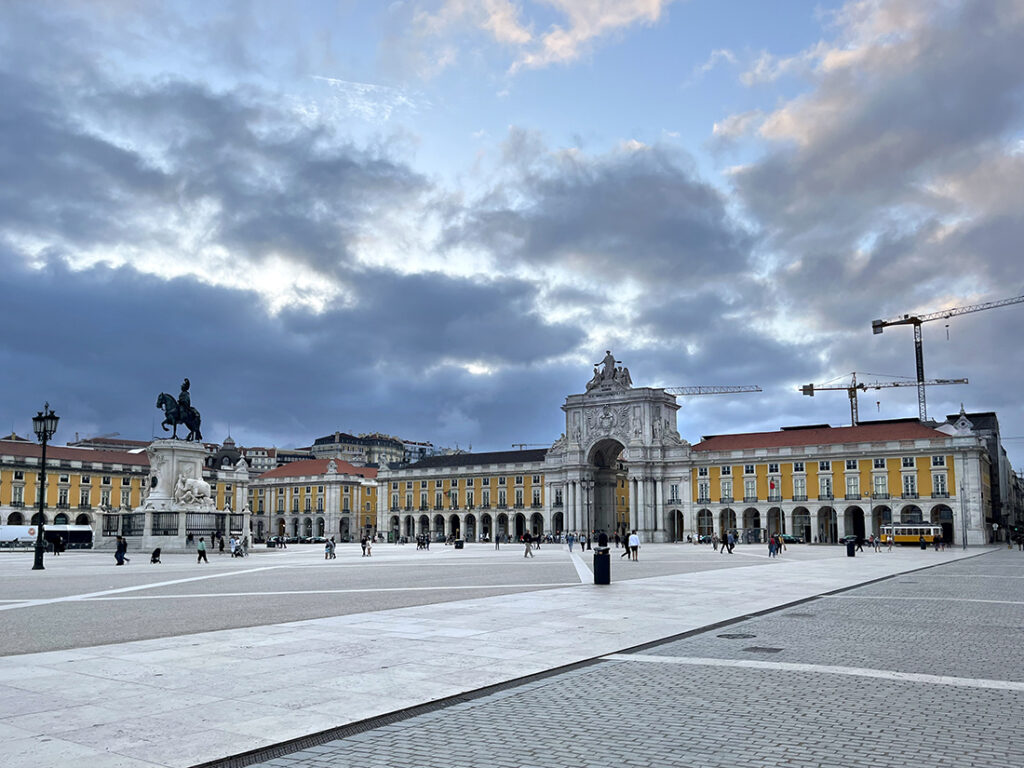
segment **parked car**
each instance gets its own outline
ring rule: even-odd
[[[699,543],[704,544],[708,544],[712,543],[713,537],[710,535],[703,535],[699,537]]]
[[[855,544],[859,541],[859,537],[853,534],[849,534],[839,539],[839,543],[842,544],[854,543]]]
[[[787,534],[783,533],[781,536],[783,543],[787,544],[804,543],[804,538],[791,534]]]

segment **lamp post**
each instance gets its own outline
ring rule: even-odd
[[[35,433],[42,444],[42,454],[39,481],[39,522],[37,526],[37,535],[35,547],[33,570],[44,570],[44,547],[43,530],[46,484],[46,451],[47,443],[56,432],[59,419],[49,407],[48,401],[32,420]]]
[[[586,547],[587,551],[592,549],[591,536],[592,532],[591,523],[591,497],[594,486],[594,482],[592,479],[588,479],[582,482],[587,493],[587,524]]]

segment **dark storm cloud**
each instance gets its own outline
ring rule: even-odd
[[[267,95],[245,92],[218,94],[196,84],[168,81],[116,91],[99,84],[92,92],[65,99],[8,71],[0,73],[0,84],[15,97],[0,123],[0,173],[8,181],[0,192],[0,224],[14,233],[63,244],[69,251],[99,247],[160,245],[175,250],[193,222],[201,225],[200,244],[224,247],[236,258],[255,264],[271,256],[284,256],[341,279],[351,261],[350,245],[373,212],[409,202],[427,189],[423,179],[404,165],[338,140],[324,127],[302,125],[295,116],[269,105]]]
[[[593,159],[564,152],[556,155],[541,151],[536,136],[514,129],[504,147],[504,163],[512,178],[495,185],[485,196],[457,213],[446,235],[450,244],[475,244],[494,253],[498,259],[598,272],[610,280],[629,278],[662,285],[666,281],[722,277],[745,268],[752,239],[727,213],[724,199],[713,187],[697,178],[687,157],[664,147],[626,148]]]
[[[0,261],[4,279],[6,329],[0,347],[4,398],[0,420],[25,432],[28,418],[48,398],[64,418],[62,436],[118,430],[127,437],[145,438],[161,419],[153,404],[159,391],[176,392],[182,377],[190,376],[207,438],[221,440],[229,427],[238,440],[298,445],[335,429],[389,431],[417,439],[467,440],[522,435],[522,423],[548,423],[553,415],[535,407],[536,391],[516,376],[473,377],[459,367],[459,360],[485,359],[529,374],[529,381],[541,383],[562,374],[536,370],[546,355],[562,355],[580,342],[577,330],[547,324],[523,308],[526,287],[473,283],[440,276],[407,278],[384,273],[366,274],[366,284],[373,287],[354,307],[334,307],[318,315],[296,310],[268,317],[255,294],[206,286],[191,279],[163,280],[126,268],[71,271],[57,258],[38,269],[26,268],[7,250]],[[534,410],[535,415],[511,425],[503,402]]]

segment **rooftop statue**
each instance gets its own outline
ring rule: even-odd
[[[586,391],[589,392],[598,387],[605,388],[628,389],[632,387],[632,382],[628,369],[620,365],[616,367],[618,362],[610,350],[606,350],[606,356],[599,362],[594,364],[593,378],[586,384]]]
[[[189,430],[188,434],[184,439],[188,441],[202,441],[202,435],[200,430],[201,420],[199,412],[191,406],[189,378],[185,378],[181,386],[181,391],[177,399],[167,393],[161,393],[157,398],[156,407],[164,410],[165,418],[161,425],[164,431],[168,431],[168,424],[173,427],[172,438],[177,439],[176,430],[178,424],[184,424]]]

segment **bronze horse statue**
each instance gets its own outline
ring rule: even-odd
[[[184,439],[188,441],[199,441],[203,439],[200,429],[201,419],[199,412],[194,408],[190,406],[182,413],[177,400],[171,395],[167,393],[162,393],[157,397],[156,407],[164,410],[165,418],[161,425],[164,431],[168,431],[168,423],[173,427],[172,438],[177,439],[176,434],[177,424],[183,424],[189,429],[189,433]]]

